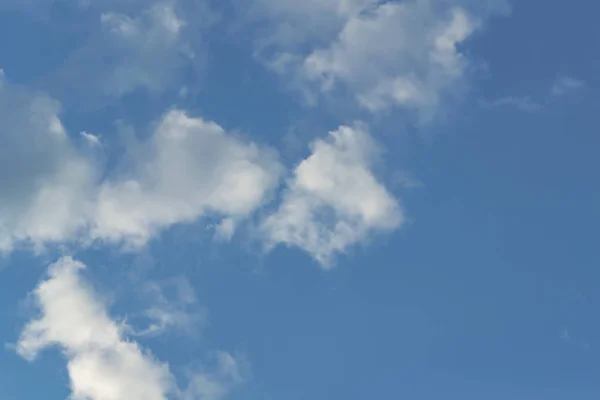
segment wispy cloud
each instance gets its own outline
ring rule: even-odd
[[[575,93],[585,88],[586,86],[585,82],[569,76],[558,76],[552,84],[549,95],[547,92],[541,95],[533,96],[510,96],[502,97],[491,100],[481,100],[480,104],[486,108],[511,107],[526,112],[535,112],[543,110],[552,100],[553,97],[560,97]]]
[[[569,345],[573,345],[580,348],[580,349],[587,350],[591,347],[590,343],[580,338],[575,336],[572,331],[568,328],[564,328],[560,333],[559,337],[562,342]]]
[[[486,107],[490,108],[497,107],[513,107],[519,110],[529,112],[534,112],[542,110],[544,106],[540,103],[534,100],[527,96],[520,97],[516,96],[510,96],[508,97],[503,97],[489,101],[483,101],[482,104]]]
[[[204,39],[210,18],[205,8],[192,4],[197,2],[164,0],[98,1],[92,0],[87,7],[68,6],[76,17],[85,21],[85,30],[79,28],[88,36],[84,44],[73,51],[55,71],[48,71],[41,85],[64,103],[75,109],[91,110],[119,102],[123,97],[133,93],[144,93],[156,98],[164,94],[175,95],[185,86],[195,89],[203,74],[205,45]]]
[[[556,78],[551,90],[552,95],[557,96],[565,95],[583,89],[587,85],[583,81],[570,76],[564,76],[564,75]]]
[[[158,336],[173,331],[187,335],[193,335],[197,337],[207,319],[207,311],[197,304],[196,296],[194,290],[186,279],[181,277],[162,282],[147,282],[141,285],[140,291],[140,300],[143,305],[143,311],[132,316],[134,320],[128,319],[128,323],[132,329],[132,334],[136,336]],[[134,326],[130,325],[138,321]]]

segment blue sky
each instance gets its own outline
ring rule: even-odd
[[[600,8],[592,2],[473,0],[255,0],[251,2],[171,0],[0,0],[0,338],[4,344],[0,365],[0,399],[148,400],[459,399],[596,399],[600,394],[600,325],[596,318],[599,302],[596,242],[600,199],[597,121],[600,54],[595,43],[600,31],[594,19]]]

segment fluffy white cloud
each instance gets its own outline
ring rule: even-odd
[[[167,365],[159,362],[137,344],[125,339],[119,325],[109,317],[104,305],[97,297],[92,289],[82,279],[79,272],[86,267],[79,262],[67,257],[50,266],[47,280],[41,282],[32,294],[40,310],[39,317],[29,322],[23,330],[17,346],[18,353],[27,359],[33,360],[41,350],[51,346],[59,347],[67,358],[72,398],[84,400],[165,400],[169,393],[176,393],[174,380]]]
[[[0,199],[0,252],[10,251],[16,242],[26,242],[40,248],[45,243],[67,240],[85,225],[85,216],[92,206],[89,202],[95,180],[96,171],[91,163],[79,154],[67,135],[59,117],[60,106],[57,102],[42,94],[33,94],[11,84],[0,82],[0,191],[2,195]]]
[[[223,398],[234,386],[243,382],[240,360],[225,352],[217,352],[217,362],[215,366],[190,374],[188,387],[183,391],[178,388],[168,365],[154,358],[151,353],[125,337],[123,325],[110,318],[105,306],[93,289],[80,274],[87,267],[68,256],[49,266],[47,279],[41,282],[31,294],[41,314],[24,327],[17,345],[17,353],[32,362],[41,351],[49,347],[60,348],[68,361],[67,367],[73,400],[161,400],[178,398],[184,400],[217,400]]]
[[[388,231],[399,227],[403,220],[403,214],[397,201],[375,177],[370,167],[378,155],[377,146],[363,126],[341,126],[337,131],[332,131],[326,140],[318,139],[312,145],[312,154],[297,166],[284,194],[282,203],[277,211],[264,220],[261,227],[269,248],[279,243],[296,246],[308,252],[325,268],[331,267],[334,255],[343,252],[351,245],[367,240],[373,231]]]
[[[502,10],[498,1],[482,1],[476,8],[468,0],[445,1],[413,0],[401,1],[357,0],[338,0],[298,2],[289,1],[261,0],[263,13],[273,28],[261,43],[261,55],[275,71],[292,78],[293,86],[300,89],[313,102],[315,98],[315,92],[328,95],[351,95],[362,108],[375,112],[395,107],[405,107],[417,110],[423,119],[431,117],[445,96],[450,96],[464,78],[468,61],[459,48],[476,30],[484,20],[470,13],[468,9],[478,9],[484,17],[494,10]]]
[[[150,237],[161,229],[176,223],[191,222],[208,213],[235,219],[245,218],[264,202],[266,194],[278,183],[281,170],[275,154],[269,150],[241,140],[214,123],[191,117],[181,111],[173,110],[165,115],[151,138],[134,151],[132,163],[134,167],[124,175],[104,183],[100,188],[91,233],[92,238],[111,240],[124,240],[132,246],[144,245]]]

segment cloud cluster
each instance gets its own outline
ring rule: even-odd
[[[401,227],[405,219],[403,207],[376,171],[382,152],[365,123],[343,124],[310,144],[310,154],[286,174],[276,151],[252,141],[184,109],[174,107],[150,120],[151,128],[145,138],[134,141],[107,171],[89,153],[105,150],[102,138],[86,131],[74,138],[61,122],[61,104],[49,96],[7,83],[0,69],[0,256],[24,245],[40,251],[51,245],[104,243],[137,250],[174,225],[195,222],[206,216],[217,220],[215,231],[218,239],[230,240],[240,224],[253,219],[254,237],[269,250],[280,245],[300,248],[326,269],[334,267],[336,257],[382,233],[389,233]],[[499,0],[254,0],[251,5],[232,2],[247,22],[259,21],[260,27],[250,35],[255,56],[314,103],[322,99],[350,99],[363,116],[402,108],[416,111],[423,119],[432,118],[447,97],[459,92],[471,63],[461,47],[476,33]],[[66,360],[72,400],[220,400],[244,380],[243,362],[227,352],[216,352],[214,365],[188,373],[184,388],[170,366],[132,339],[161,334],[172,328],[188,331],[204,319],[203,309],[194,308],[193,291],[182,283],[171,300],[158,285],[149,284],[145,289],[147,307],[141,316],[148,325],[138,330],[114,318],[84,276],[85,265],[67,256],[49,267],[47,277],[30,293],[39,313],[24,326],[16,347],[18,354],[31,362],[48,347],[58,349]],[[198,44],[210,24],[207,9],[227,1],[161,0],[79,0],[58,5],[91,24],[81,45],[41,85],[68,104],[90,107],[99,99],[114,104],[132,94],[150,94],[161,100],[185,93],[187,84],[193,84],[203,50]],[[0,0],[0,7],[23,7],[50,15],[58,3],[53,0]],[[585,83],[561,76],[551,90],[555,96],[581,89]],[[527,98],[509,97],[490,102],[491,106],[511,105],[532,110],[540,106]],[[408,175],[397,175],[397,181],[409,187],[421,184]]]
[[[18,168],[6,168],[1,186],[7,193],[0,208],[0,251],[10,251],[15,243],[29,242],[39,247],[46,243],[67,241],[76,236],[88,242],[98,240],[125,244],[131,248],[140,247],[165,228],[178,223],[194,221],[205,215],[217,215],[223,219],[217,226],[217,235],[226,239],[234,234],[238,222],[254,214],[278,184],[282,169],[272,151],[237,137],[216,124],[174,109],[162,116],[150,138],[129,152],[128,167],[99,181],[102,174],[90,161],[80,155],[60,124],[58,104],[45,96],[23,94],[18,112],[0,116],[7,120],[0,139],[14,142],[2,147],[7,154],[2,161]],[[259,53],[268,57],[271,66],[297,83],[306,94],[349,94],[361,107],[374,112],[396,107],[414,108],[426,117],[434,114],[443,96],[461,81],[469,62],[458,48],[483,22],[467,10],[472,8],[468,1],[429,1],[327,0],[323,1],[257,0],[252,7],[241,7],[267,22],[262,33]],[[372,157],[367,149],[349,150],[351,141],[374,142],[362,128],[342,127],[329,140],[315,142],[312,156],[300,163],[276,213],[260,224],[270,247],[279,242],[299,246],[313,255],[320,263],[329,264],[334,253],[344,252],[349,245],[366,240],[372,230],[389,230],[399,226],[402,218],[396,201],[373,176],[368,166]],[[71,57],[65,70],[85,74],[70,80],[90,82],[106,95],[120,97],[139,88],[158,92],[173,85],[173,73],[182,58],[195,58],[184,29],[197,22],[184,20],[180,11],[189,5],[183,1],[154,1],[144,6],[127,7],[110,2],[113,11],[92,1],[85,5],[99,12],[101,37]],[[326,187],[311,187],[314,170],[330,178]],[[7,153],[28,155],[34,161],[22,166]],[[354,181],[343,174],[348,169],[357,169],[362,180]],[[367,214],[363,202],[376,204],[378,216]],[[352,197],[359,191],[374,191],[366,201]],[[7,101],[15,90],[4,87],[0,96]],[[555,91],[574,86],[572,81],[562,80]],[[83,134],[88,143],[98,147],[99,138]],[[16,141],[10,126],[17,126],[22,133]],[[347,200],[333,194],[341,191],[349,192]],[[14,169],[23,175],[14,183]],[[108,66],[96,58],[114,60]],[[29,137],[38,147],[26,145]]]
[[[107,174],[81,152],[67,133],[60,120],[58,103],[44,95],[30,93],[5,83],[0,90],[4,125],[0,132],[1,189],[4,194],[0,204],[0,251],[9,253],[15,245],[26,243],[42,250],[45,245],[76,241],[83,245],[98,241],[124,245],[130,249],[138,249],[162,231],[176,224],[194,222],[203,216],[220,217],[222,221],[217,228],[217,235],[226,239],[232,236],[238,223],[253,216],[272,197],[271,193],[279,186],[283,170],[275,151],[245,140],[216,124],[175,109],[163,114],[148,138],[132,146],[113,172]],[[334,254],[345,252],[348,246],[368,240],[371,232],[391,230],[400,225],[402,214],[396,200],[375,177],[370,168],[379,155],[375,142],[364,127],[358,124],[352,127],[343,126],[330,134],[328,139],[315,141],[312,146],[312,154],[296,168],[277,211],[261,222],[261,236],[270,248],[279,243],[298,246],[308,252],[324,266],[331,266]],[[82,137],[86,144],[98,147],[101,143],[97,137],[85,132]]]
[[[53,88],[67,96],[87,100],[82,103],[89,106],[99,96],[118,98],[141,89],[150,93],[177,92],[184,88],[184,79],[196,79],[204,48],[209,46],[203,36],[217,33],[211,31],[214,22],[227,14],[219,6],[231,6],[242,20],[252,26],[248,34],[256,44],[256,53],[274,70],[282,75],[311,102],[317,102],[320,96],[351,97],[361,107],[371,112],[376,112],[401,107],[417,110],[423,118],[431,118],[445,97],[454,95],[464,80],[469,62],[460,48],[493,12],[506,9],[505,0],[408,0],[404,1],[356,0],[258,0],[242,4],[234,2],[193,2],[189,0],[107,1],[86,0],[70,6],[79,11],[91,9],[98,27],[87,44],[72,54],[57,74],[52,75],[50,80],[61,86]],[[52,0],[44,3],[51,8]],[[4,0],[14,5],[16,0]]]
[[[3,195],[0,205],[0,251],[9,252],[17,243],[28,242],[40,248],[45,244],[71,241],[76,237],[82,242],[96,240],[123,243],[130,247],[140,247],[161,230],[177,223],[192,222],[207,214],[221,216],[228,221],[238,221],[251,215],[264,201],[268,192],[278,184],[281,167],[274,152],[231,134],[215,123],[192,117],[180,110],[173,110],[165,114],[150,137],[129,151],[126,168],[115,168],[117,172],[99,181],[102,171],[79,152],[61,124],[58,104],[44,95],[32,94],[5,83],[0,90],[0,118],[4,123],[0,131],[0,189]]]
[[[59,104],[45,95],[31,93],[4,83],[0,89],[1,153],[0,189],[6,194],[0,201],[0,251],[7,252],[20,243],[32,244],[38,249],[49,243],[103,241],[137,249],[171,225],[196,221],[203,216],[217,217],[216,234],[223,239],[231,238],[240,222],[253,216],[273,195],[284,172],[274,151],[230,133],[216,123],[193,116],[181,109],[172,109],[160,117],[148,138],[130,148],[124,160],[108,175],[83,154],[61,125]],[[478,17],[471,0],[428,1],[328,0],[323,1],[261,0],[240,8],[266,24],[256,34],[259,56],[267,58],[271,67],[289,78],[307,95],[348,95],[362,108],[374,112],[400,107],[417,110],[424,118],[434,114],[444,96],[463,80],[469,62],[459,47],[480,27],[496,0],[485,0]],[[260,236],[269,249],[278,244],[294,245],[308,252],[325,267],[331,265],[336,254],[346,252],[351,245],[368,241],[373,232],[390,231],[402,225],[402,209],[371,169],[378,156],[375,141],[363,125],[343,126],[312,144],[312,154],[298,165],[284,187],[281,204],[260,223]],[[65,72],[78,71],[69,82],[86,82],[82,90],[97,84],[97,92],[119,98],[140,88],[158,92],[176,85],[173,76],[182,59],[193,60],[195,49],[190,44],[190,25],[196,26],[198,15],[181,13],[192,4],[184,0],[129,4],[88,2],[77,7],[93,9],[98,16],[101,34],[67,61]],[[84,132],[80,138],[92,147],[102,148],[100,138]],[[554,89],[555,93],[576,86],[576,82],[563,79]],[[112,60],[107,66],[100,59]]]
[[[218,400],[228,393],[242,379],[238,360],[226,352],[219,352],[217,367],[190,375],[190,383],[186,389],[180,390],[168,365],[159,361],[137,343],[127,339],[124,334],[122,326],[109,316],[105,306],[91,287],[80,275],[86,266],[66,256],[48,268],[48,278],[41,282],[32,293],[40,314],[24,327],[17,345],[18,354],[31,361],[43,350],[49,347],[58,347],[66,358],[73,400],[163,400],[167,399],[198,400]]]

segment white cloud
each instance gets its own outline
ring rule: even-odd
[[[73,399],[90,400],[165,400],[168,394],[174,392],[174,380],[167,365],[159,362],[137,344],[125,339],[118,324],[109,317],[104,306],[97,298],[93,290],[81,279],[80,272],[86,267],[79,262],[67,257],[50,266],[48,279],[40,283],[32,294],[40,310],[40,316],[27,324],[23,330],[17,346],[18,353],[27,359],[33,360],[41,350],[53,346],[59,347],[69,361],[67,367],[69,374]]]
[[[269,248],[281,243],[296,246],[308,252],[325,268],[331,267],[334,255],[342,253],[351,245],[368,240],[370,234],[376,231],[388,231],[399,227],[403,220],[402,211],[397,201],[376,178],[370,168],[378,154],[377,146],[363,126],[341,126],[337,131],[332,131],[327,139],[318,139],[312,145],[312,154],[297,166],[284,194],[282,203],[277,211],[264,220],[261,227]]]
[[[89,202],[96,175],[93,165],[79,154],[69,139],[59,118],[60,107],[57,102],[42,94],[33,94],[5,82],[0,88],[0,188],[0,252],[11,251],[16,242],[27,242],[39,248],[45,243],[69,240],[85,223],[85,216],[91,206]]]
[[[414,0],[402,2],[369,0],[310,2],[295,3],[288,1],[279,2],[264,0],[260,3],[268,10],[268,17],[278,22],[267,46],[268,64],[279,73],[293,76],[293,84],[309,96],[314,87],[323,94],[350,93],[362,108],[375,112],[399,106],[417,109],[424,118],[431,117],[444,95],[449,95],[464,78],[468,61],[458,48],[481,24],[481,20],[473,16],[464,7],[456,6],[451,8],[438,6],[437,2]]]
[[[227,132],[217,124],[188,116],[184,111],[173,110],[166,114],[149,140],[136,149],[132,157],[133,171],[106,182],[100,188],[91,234],[93,238],[115,241],[125,240],[127,244],[136,247],[145,244],[149,238],[160,230],[176,223],[191,222],[208,213],[239,219],[247,217],[265,201],[265,195],[278,184],[281,170],[275,154],[252,143],[247,143]]]
[[[473,32],[475,25],[463,10],[457,9],[452,12],[451,17],[440,21],[436,15],[419,3],[408,4],[384,3],[367,15],[357,15],[348,20],[336,41],[326,48],[314,51],[304,60],[303,68],[310,79],[319,81],[323,90],[328,91],[339,82],[347,84],[356,95],[360,104],[372,111],[384,109],[393,104],[421,107],[436,106],[440,90],[461,77],[465,67],[465,61],[456,48],[457,44],[463,41]]]
[[[41,314],[25,326],[16,347],[19,354],[32,362],[42,350],[51,347],[58,347],[66,358],[73,400],[162,400],[178,398],[184,400],[218,400],[225,396],[235,386],[243,382],[240,360],[225,352],[217,352],[217,365],[189,375],[189,386],[184,392],[179,389],[167,364],[159,361],[137,343],[125,338],[123,325],[110,318],[105,306],[92,288],[81,275],[86,266],[68,256],[49,266],[47,279],[41,282],[31,294]]]
[[[120,160],[116,169],[100,182],[102,170],[73,145],[59,118],[60,104],[46,96],[28,93],[5,82],[0,88],[0,185],[0,252],[9,252],[18,244],[33,244],[38,250],[51,243],[103,241],[123,243],[133,248],[145,245],[150,238],[174,224],[193,222],[208,214],[224,218],[222,235],[231,236],[237,223],[251,215],[265,200],[267,195],[279,182],[281,168],[275,152],[244,140],[212,122],[188,116],[184,111],[172,110],[163,116],[149,139],[131,148],[127,159]],[[97,144],[97,137],[87,134],[81,134],[91,144]]]
[[[556,78],[556,79],[552,87],[551,93],[556,96],[564,95],[570,93],[583,89],[585,86],[585,82],[570,76],[560,76]]]

